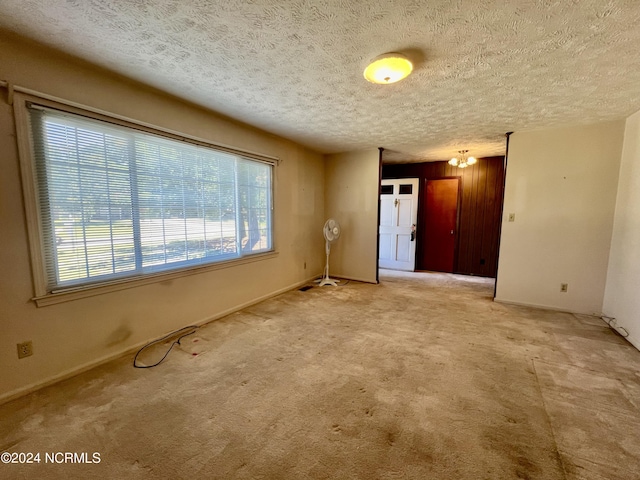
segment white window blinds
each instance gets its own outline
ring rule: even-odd
[[[39,206],[43,236],[48,291],[120,278],[238,258],[242,256],[272,250],[272,165],[231,153],[65,112],[29,105],[35,157]]]

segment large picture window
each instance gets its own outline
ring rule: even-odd
[[[272,250],[272,189],[273,165],[234,153],[76,114],[28,103],[34,157],[40,225],[43,246],[47,292],[123,278],[223,261]]]

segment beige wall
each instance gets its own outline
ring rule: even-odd
[[[497,301],[539,306],[588,314],[601,313],[611,239],[624,125],[624,121],[577,127],[514,133],[510,140],[497,284]],[[560,292],[560,283],[568,283],[568,293]],[[515,222],[507,222],[509,213],[515,213]]]
[[[628,340],[640,350],[640,183],[640,111],[628,118],[626,122],[613,232],[603,310],[604,315],[615,318],[616,325],[624,328],[629,334]]]
[[[324,158],[286,140],[230,120],[86,64],[5,34],[0,41],[0,79],[65,99],[220,143],[277,157],[283,161],[276,170],[275,199],[275,243],[280,255],[274,258],[40,308],[31,301],[33,290],[12,109],[7,103],[6,90],[0,90],[0,151],[2,170],[0,177],[0,332],[0,401],[106,358],[112,357],[179,327],[205,321],[279,291],[291,288],[323,272],[323,243],[320,231],[324,217]],[[34,356],[17,360],[16,343],[33,340]]]
[[[347,278],[376,283],[378,214],[379,150],[374,149],[362,151],[330,155],[326,156],[325,183],[325,209],[326,217],[338,220],[342,228],[341,238],[331,246],[330,274]],[[320,225],[317,231],[322,231]]]

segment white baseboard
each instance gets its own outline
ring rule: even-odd
[[[162,337],[173,332],[166,332],[166,333],[139,343],[112,354],[107,355],[55,375],[48,378],[8,392],[4,394],[0,395],[0,405],[51,385],[83,373],[96,367],[124,356],[133,354],[145,345],[154,340]],[[196,322],[190,322],[186,325],[191,325],[202,326],[226,316],[286,292],[300,287],[313,281],[319,275],[315,275],[305,280],[285,287],[242,304],[238,305]]]
[[[562,313],[568,313],[573,314],[586,315],[600,318],[605,314],[594,312],[586,313],[584,312],[567,310],[549,306],[518,302],[509,301],[496,298],[494,298],[494,302],[504,304],[518,306],[528,307],[554,311]],[[640,341],[630,335],[622,338],[625,338],[633,347],[640,351]],[[606,323],[603,319],[603,323],[607,324]]]
[[[628,337],[624,337],[625,339],[626,340],[638,350],[640,351],[640,341],[629,335]]]
[[[342,279],[346,280],[350,280],[364,283],[377,284],[376,280],[374,279],[367,279],[356,277],[340,275],[331,275],[331,279],[335,278],[339,280]]]
[[[530,303],[523,302],[519,302],[494,298],[493,302],[509,305],[536,308],[546,310],[554,311],[562,313],[566,313],[597,316],[597,314],[592,313],[588,313],[581,311],[574,311],[557,307],[545,305]]]

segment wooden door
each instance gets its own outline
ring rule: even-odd
[[[424,191],[422,234],[422,252],[420,269],[453,273],[456,249],[459,190],[459,178],[445,178],[447,179],[426,180],[426,187]]]

